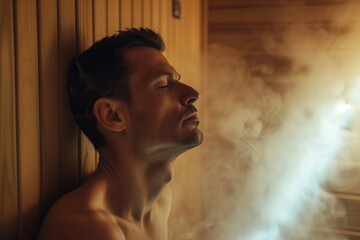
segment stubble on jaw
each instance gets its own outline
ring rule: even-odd
[[[144,132],[139,129],[137,130],[133,129],[133,140],[132,149],[134,154],[142,159],[147,159],[147,161],[152,162],[171,161],[177,158],[181,154],[190,149],[200,145],[203,140],[203,135],[201,131],[197,128],[192,131],[195,131],[190,135],[186,137],[188,138],[178,142],[172,141],[163,140],[160,138],[145,136]]]

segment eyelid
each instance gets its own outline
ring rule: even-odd
[[[172,82],[176,82],[180,81],[181,77],[181,75],[179,74],[165,74],[162,76],[155,82],[154,87],[157,88],[168,88],[171,83]]]
[[[165,80],[161,80],[156,82],[154,85],[155,88],[164,88],[168,86],[169,84],[168,80],[166,78]]]

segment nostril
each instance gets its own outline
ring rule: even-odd
[[[189,97],[185,103],[186,105],[190,105],[194,103],[198,98],[199,97],[190,97],[190,99]]]
[[[199,97],[199,92],[197,91],[193,88],[187,85],[183,84],[184,89],[183,87],[182,103],[186,105],[191,105],[195,102],[196,102]]]
[[[185,104],[186,105],[191,105],[195,102],[196,102],[199,97],[199,93],[195,90],[193,89],[192,95],[191,93],[186,99]]]

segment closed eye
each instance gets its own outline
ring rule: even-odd
[[[161,85],[163,86],[159,86],[156,88],[161,89],[165,89],[169,87],[168,85]]]
[[[168,88],[169,86],[168,81],[162,81],[155,84],[155,89],[164,90]]]

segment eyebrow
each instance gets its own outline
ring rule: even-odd
[[[167,76],[173,78],[178,81],[180,81],[181,77],[181,74],[177,73],[178,72],[164,71],[160,71],[156,73],[157,78],[158,77],[163,76]]]

